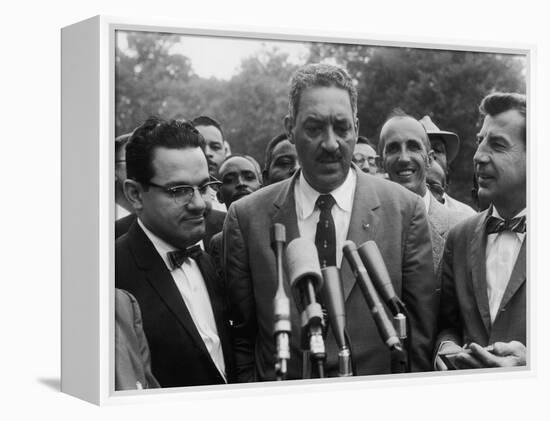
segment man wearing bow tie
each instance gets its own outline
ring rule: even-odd
[[[471,368],[526,364],[526,169],[526,99],[524,95],[508,93],[495,93],[483,98],[479,109],[485,119],[478,135],[478,145],[474,160],[480,194],[487,198],[492,204],[487,210],[457,225],[448,236],[443,260],[442,287],[439,326],[440,330],[438,350],[440,354],[454,354],[453,364],[457,368]],[[438,355],[436,365],[442,369],[448,368]]]
[[[127,233],[116,241],[115,261],[116,287],[127,290],[136,297],[142,312],[143,326],[150,347],[152,371],[162,387],[171,387],[225,383],[231,378],[231,352],[228,333],[228,325],[220,289],[221,284],[211,258],[195,245],[205,233],[204,213],[206,209],[205,199],[219,183],[211,180],[204,150],[204,140],[195,128],[188,123],[150,118],[134,132],[126,148],[127,180],[124,185],[126,194],[138,217]]]

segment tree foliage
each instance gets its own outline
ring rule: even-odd
[[[130,32],[126,34],[127,48],[117,47],[115,77],[116,135],[131,131],[151,114],[166,118],[191,118],[203,114],[211,116],[220,121],[233,152],[248,153],[262,163],[265,146],[269,140],[283,130],[282,120],[288,108],[288,83],[297,66],[290,61],[287,53],[265,46],[259,53],[243,59],[239,70],[231,79],[201,78],[193,72],[191,61],[185,56],[175,53],[173,47],[185,39],[178,35]],[[360,132],[377,145],[379,129],[392,109],[399,107],[418,119],[427,114],[442,129],[458,133],[461,139],[461,148],[458,156],[451,166],[452,173],[451,194],[468,203],[472,177],[472,160],[475,149],[475,135],[479,128],[478,104],[485,95],[494,91],[506,91],[525,92],[524,63],[520,57],[511,55],[415,48],[383,47],[345,44],[311,43],[307,62],[325,61],[345,66],[356,83],[358,91],[358,115],[360,122]]]
[[[391,111],[397,106],[418,119],[428,114],[440,129],[457,133],[462,141],[459,154],[451,166],[451,193],[461,200],[469,202],[473,170],[472,161],[476,146],[476,134],[480,127],[478,105],[484,96],[494,91],[509,91],[525,93],[524,64],[518,56],[457,51],[413,48],[381,47],[325,44],[315,44],[311,48],[309,62],[330,61],[345,66],[358,86],[358,115],[360,123],[360,132],[377,146],[379,130]]]

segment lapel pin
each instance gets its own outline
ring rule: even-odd
[[[370,226],[370,224],[363,224],[362,227],[363,225],[363,229],[368,230],[368,229]]]

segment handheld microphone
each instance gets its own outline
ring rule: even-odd
[[[343,377],[352,375],[351,362],[351,354],[345,338],[346,316],[343,290],[339,270],[336,266],[329,266],[321,270],[324,282],[321,292],[321,298],[327,311],[329,323],[332,329],[339,350],[338,354],[339,376]]]
[[[394,327],[390,322],[368,274],[360,258],[354,243],[348,240],[344,243],[343,253],[351,267],[372,315],[382,339],[389,348],[393,350],[396,349],[401,350],[401,344],[396,334]]]
[[[381,296],[382,300],[386,303],[391,312],[394,317],[394,326],[398,333],[399,338],[403,339],[407,337],[406,320],[406,310],[405,305],[396,294],[388,271],[377,244],[372,240],[364,243],[357,248],[358,253],[376,289]]]
[[[302,238],[296,238],[288,244],[285,255],[286,268],[296,305],[301,313],[302,335],[302,349],[310,351],[312,359],[317,360],[322,378],[322,361],[326,358],[326,354],[323,336],[324,320],[321,306],[317,298],[323,284],[317,251],[314,243]]]
[[[276,268],[278,288],[273,302],[274,310],[274,332],[276,348],[276,356],[275,371],[277,380],[284,380],[286,377],[288,365],[290,358],[290,336],[291,332],[290,309],[290,302],[284,290],[283,271],[283,249],[286,242],[286,231],[284,225],[277,223],[273,225],[271,233],[272,243],[276,259]]]

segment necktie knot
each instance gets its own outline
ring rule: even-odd
[[[168,259],[173,269],[181,267],[185,260],[189,258],[193,258],[196,259],[202,252],[200,246],[196,245],[184,249],[172,251],[167,253]]]
[[[324,194],[326,195],[320,195],[317,199],[316,204],[318,208],[322,211],[329,210],[331,210],[335,203],[336,203],[335,200],[332,195],[328,194]]]
[[[510,231],[518,233],[526,233],[526,218],[525,216],[509,219],[503,219],[491,216],[487,219],[486,228],[487,234],[491,234],[498,233],[505,231]]]

